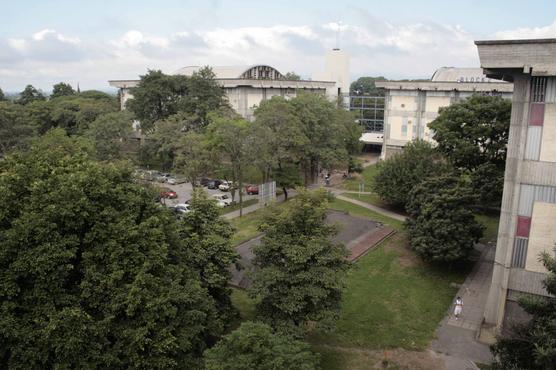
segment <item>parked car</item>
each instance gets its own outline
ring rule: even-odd
[[[188,182],[187,181],[187,179],[185,177],[171,176],[167,178],[167,183],[171,185],[179,184]]]
[[[160,189],[160,196],[161,198],[176,199],[178,196],[176,192],[169,188],[163,187],[161,188]]]
[[[208,184],[211,180],[212,179],[206,178],[201,178],[199,182],[201,186],[207,186]]]
[[[231,186],[231,182],[225,181],[224,181],[218,186],[219,190],[224,191],[229,191]]]
[[[247,195],[258,195],[259,193],[259,189],[257,185],[250,185],[246,187],[246,191]]]
[[[177,218],[179,218],[183,217],[183,215],[191,211],[191,210],[187,204],[177,204],[177,205],[169,207],[170,210],[175,214]]]
[[[212,180],[207,183],[207,188],[210,189],[218,189],[219,185],[223,182],[219,180]]]
[[[213,194],[213,198],[217,200],[217,202],[221,202],[225,205],[223,206],[230,206],[232,202],[231,197],[230,197],[226,194]]]
[[[163,183],[167,182],[168,180],[171,176],[169,173],[162,173],[155,177],[154,176],[154,180],[158,182]]]

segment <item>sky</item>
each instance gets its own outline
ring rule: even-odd
[[[474,40],[556,37],[556,1],[472,0],[447,1],[415,0],[312,0],[255,0],[150,0],[0,0],[0,88],[7,92],[19,92],[28,84],[49,92],[53,84],[63,81],[84,89],[109,90],[108,79],[134,79],[154,68],[169,74],[187,65],[239,65],[268,64],[283,72],[293,71],[308,79],[324,68],[324,56],[330,48],[339,47],[350,55],[350,76],[354,80],[362,76],[384,76],[391,79],[414,78],[429,78],[437,68],[444,66],[479,67],[479,62]]]

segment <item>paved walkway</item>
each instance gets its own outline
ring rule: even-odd
[[[444,354],[447,358],[446,365],[450,370],[478,369],[471,361],[479,363],[489,363],[493,360],[488,345],[479,343],[476,339],[482,324],[484,311],[492,274],[495,247],[479,245],[476,247],[482,251],[479,259],[454,298],[461,297],[464,303],[462,314],[458,320],[453,316],[453,306],[451,306],[447,315],[442,321],[436,333],[436,338],[430,346],[433,351]]]
[[[333,191],[336,195],[336,198],[349,202],[368,209],[383,215],[403,222],[406,220],[406,217],[397,213],[375,206],[366,202],[361,201],[341,195],[341,192],[335,193],[337,192]]]

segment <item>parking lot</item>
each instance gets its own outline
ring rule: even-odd
[[[166,187],[171,189],[177,193],[178,198],[174,199],[164,199],[165,205],[171,206],[180,203],[184,203],[188,200],[192,198],[192,187],[191,183],[184,183],[180,184],[172,185],[166,183],[162,183],[152,182],[155,184],[162,187]],[[209,195],[218,194],[228,194],[231,198],[231,191],[224,192],[217,189],[215,190],[204,187],[203,188]],[[248,195],[244,193],[243,198],[245,200],[258,198],[258,195]],[[235,198],[236,202],[239,201],[239,192],[236,190]]]

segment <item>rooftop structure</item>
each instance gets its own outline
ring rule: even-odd
[[[385,127],[381,158],[385,159],[398,152],[411,140],[419,139],[433,142],[433,134],[427,125],[438,116],[439,109],[475,94],[499,95],[507,98],[511,97],[513,87],[511,83],[492,80],[486,76],[476,68],[452,68],[442,67],[433,74],[431,81],[377,81],[376,86],[386,89],[386,96],[384,119]]]
[[[547,295],[542,283],[547,271],[539,261],[539,254],[544,251],[551,253],[556,244],[556,39],[534,39],[530,40],[510,40],[476,41],[482,68],[488,77],[513,82],[514,87],[512,109],[500,220],[492,280],[484,315],[486,324],[499,331],[509,320],[519,317],[521,310],[516,302],[522,294]]]

